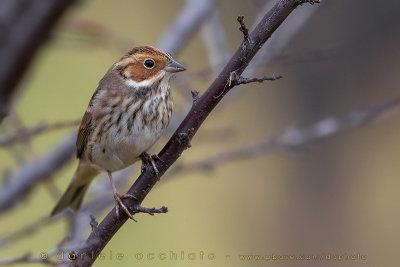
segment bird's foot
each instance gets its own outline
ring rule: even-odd
[[[121,195],[117,192],[114,192],[114,199],[115,199],[117,203],[116,208],[117,217],[119,217],[119,209],[122,208],[129,218],[136,222],[137,222],[134,218],[132,214],[130,213],[128,209],[122,201],[122,200],[127,198],[137,200],[133,195],[127,194]]]
[[[144,172],[147,166],[150,165],[152,166],[154,170],[157,177],[158,180],[159,178],[159,172],[157,168],[155,163],[155,159],[160,160],[162,160],[157,156],[159,155],[151,155],[146,152],[143,152],[139,157],[141,158],[142,162],[141,171]]]

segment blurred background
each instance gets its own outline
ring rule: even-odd
[[[397,107],[400,102],[400,67],[400,0],[374,1],[370,0],[326,1],[318,5],[305,4],[294,11],[255,58],[244,74],[248,77],[281,75],[285,78],[273,82],[255,83],[234,88],[207,119],[193,140],[191,149],[187,150],[150,193],[142,205],[148,207],[168,206],[169,213],[158,215],[136,214],[137,223],[127,222],[104,249],[106,258],[95,262],[94,266],[242,266],[307,266],[314,263],[323,266],[347,265],[398,266],[400,212],[400,165],[398,161],[400,152],[400,114]],[[150,152],[158,153],[191,106],[191,90],[205,91],[242,41],[242,33],[238,31],[237,15],[244,15],[249,29],[272,7],[275,0],[230,1],[226,0],[116,1],[87,0],[78,2],[65,9],[46,42],[40,47],[27,68],[12,95],[7,115],[0,125],[0,264],[15,260],[14,266],[20,266],[22,261],[31,261],[30,266],[44,266],[38,260],[41,252],[47,252],[53,261],[57,250],[79,248],[90,232],[90,213],[100,222],[114,204],[108,179],[102,176],[93,183],[85,199],[82,211],[75,216],[65,214],[51,219],[47,216],[69,183],[77,164],[74,154],[74,133],[98,83],[109,67],[131,48],[138,45],[154,45],[166,50],[188,69],[173,80],[172,91],[175,102],[174,118],[166,134]],[[118,174],[119,192],[125,192],[140,173],[140,162]],[[364,259],[350,260],[312,260],[306,258],[315,255],[360,255]],[[7,41],[6,29],[13,29],[13,23],[6,23],[10,14],[19,15],[1,7],[3,49]],[[267,260],[272,255],[306,257],[298,260]],[[178,254],[176,261],[169,258],[170,252]],[[123,260],[116,259],[116,253],[124,253]],[[156,258],[163,252],[168,258],[163,260]],[[155,260],[145,258],[153,252]],[[259,255],[262,259],[257,261],[252,255]]]

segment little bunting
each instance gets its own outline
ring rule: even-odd
[[[77,155],[80,162],[69,186],[51,213],[52,216],[69,207],[77,211],[81,205],[84,195],[93,179],[101,172],[106,172],[110,180],[114,198],[117,203],[117,210],[119,205],[132,220],[133,218],[127,207],[123,204],[122,199],[135,197],[128,194],[122,195],[118,193],[113,181],[112,173],[132,165],[141,158],[145,161],[151,163],[157,173],[153,158],[146,153],[160,137],[170,122],[173,106],[169,82],[174,73],[186,70],[184,66],[178,63],[168,54],[157,48],[149,46],[135,47],[111,67],[100,81],[98,86],[91,99],[81,122],[76,143]]]

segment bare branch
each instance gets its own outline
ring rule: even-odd
[[[230,76],[229,85],[238,85],[251,83],[256,82],[261,83],[265,81],[274,81],[283,78],[283,76],[275,76],[269,77],[271,76],[265,76],[261,78],[246,78],[239,75],[235,72],[232,72]]]
[[[109,193],[109,182],[105,179],[100,178],[94,182],[91,188],[92,191],[96,192],[96,196],[94,198],[83,204],[82,208],[70,219],[71,223],[70,230],[71,239],[69,243],[69,246],[76,248],[81,242],[85,240],[85,236],[88,231],[87,226],[89,226],[91,222],[91,216],[98,216],[107,209],[111,207],[115,204],[113,197],[109,194],[109,198],[103,197]],[[52,217],[46,216],[41,218],[34,222],[0,239],[0,248],[25,238],[35,233],[48,225],[58,221],[59,219],[63,218],[63,215]],[[114,174],[115,178],[115,183],[118,189],[129,179],[136,166],[131,166]],[[64,215],[70,215],[68,212]]]
[[[16,203],[25,198],[35,185],[47,179],[68,162],[73,157],[75,149],[76,132],[70,136],[70,137],[57,147],[50,153],[32,162],[28,163],[20,168],[17,173],[16,173],[10,177],[9,182],[0,189],[0,213],[4,212],[13,207]]]
[[[339,133],[346,130],[363,126],[368,123],[373,122],[378,120],[400,106],[400,96],[382,105],[370,108],[359,109],[343,115],[326,118],[308,127],[290,129],[284,132],[276,141],[276,143],[287,148],[296,147],[306,143]]]
[[[92,231],[96,231],[94,230],[98,227],[98,223],[95,218],[94,215],[90,215],[90,225],[92,229]]]
[[[223,164],[238,160],[248,160],[249,158],[266,154],[279,150],[290,150],[299,149],[311,142],[337,135],[346,131],[357,129],[367,124],[372,123],[389,114],[400,106],[400,96],[388,102],[374,107],[358,109],[345,114],[326,118],[307,126],[301,127],[291,128],[274,138],[270,139],[246,146],[236,148],[222,152],[213,156],[209,156],[204,159],[188,163],[176,163],[167,175],[170,176],[183,172],[209,171]]]
[[[320,0],[298,0],[299,5],[301,5],[305,3],[309,3],[309,4],[313,5],[317,3],[320,3]]]
[[[165,146],[158,155],[161,160],[156,160],[156,166],[159,172],[159,177],[161,177],[189,146],[191,140],[206,118],[225,95],[234,85],[227,86],[231,73],[235,71],[240,76],[244,70],[259,49],[286,18],[300,3],[295,0],[280,0],[264,17],[249,37],[253,44],[251,50],[249,46],[246,47],[242,44],[218,77],[200,98],[197,105],[193,106],[186,117]],[[92,259],[89,258],[80,263],[81,266],[91,266],[104,247],[129,217],[125,213],[118,217],[113,208],[100,224],[96,233],[91,233],[86,242],[80,250],[78,254],[95,255]],[[159,179],[150,166],[142,173],[129,190],[128,193],[134,195],[137,200],[126,199],[125,205],[132,210],[141,203]]]
[[[168,28],[164,34],[167,38],[162,38],[158,46],[172,53],[177,54],[183,47],[183,45],[199,27],[206,17],[208,12],[216,5],[216,0],[208,0],[206,1],[188,1],[187,5],[181,12],[175,24]],[[0,192],[6,192],[9,188],[14,192],[22,192],[27,190],[31,190],[43,179],[47,176],[53,174],[46,169],[51,166],[54,167],[53,173],[59,168],[49,161],[44,165],[40,164],[34,163],[21,167],[17,174],[12,177],[14,186],[8,185],[0,190]],[[104,211],[108,207],[114,204],[112,197],[108,198],[101,197],[93,199],[84,205],[79,213],[75,216],[74,223],[75,227],[71,244],[76,247],[82,240],[86,232],[84,225],[89,225],[90,221],[86,221],[90,213],[97,215]],[[69,137],[63,143],[63,149],[56,149],[42,158],[45,159],[52,159],[62,157],[63,151],[71,151],[71,158],[75,147],[75,141],[73,137]],[[5,244],[18,239],[19,237],[27,232],[35,232],[46,224],[40,226],[35,223],[15,233],[15,235],[11,235],[1,240],[0,245]],[[6,207],[7,211],[11,207],[10,202],[16,203],[23,198],[10,193],[5,195],[1,193],[0,200],[0,207]],[[120,185],[128,179],[133,168],[129,168],[122,171],[120,176],[115,179],[117,185]],[[185,27],[178,31],[175,30],[179,21],[185,23]],[[22,181],[27,180],[32,181],[25,183],[19,183],[20,189],[13,187],[18,185],[17,181]],[[109,183],[105,181],[106,186],[103,191],[108,192]],[[5,138],[3,143],[12,143],[15,142]],[[30,132],[35,132],[39,130],[32,128]],[[47,173],[44,177],[37,173]],[[24,179],[14,178],[23,175]],[[57,220],[49,220],[49,222],[53,222]],[[196,4],[201,4],[201,8]],[[43,126],[37,126],[38,129]],[[56,154],[57,150],[60,155]],[[99,193],[102,196],[105,194]],[[187,16],[189,14],[193,15]]]
[[[177,17],[171,26],[166,30],[161,38],[158,43],[158,47],[168,52],[173,56],[177,54],[177,52],[181,50],[190,38],[197,30],[201,24],[212,11],[216,4],[217,0],[187,0],[186,4]]]
[[[381,118],[389,118],[400,105],[400,96],[383,104],[371,107],[358,109],[345,114],[326,118],[307,126],[288,129],[274,138],[263,141],[246,146],[235,148],[201,160],[187,163],[176,163],[168,173],[168,179],[172,178],[171,176],[183,173],[202,171],[210,171],[224,164],[239,160],[248,160],[249,158],[267,154],[279,150],[289,150],[298,149],[307,144],[325,138],[332,137],[347,131],[357,129],[371,123],[377,122]],[[113,198],[104,198],[104,194],[109,191],[108,186],[93,189],[98,193],[96,197],[85,204],[81,211],[78,213],[80,218],[89,218],[88,213],[93,212],[97,217],[105,208],[113,206]],[[0,239],[0,247],[16,241],[33,233],[52,222],[57,221],[52,218],[46,217],[40,219],[36,222],[4,238]],[[132,171],[125,169],[117,174],[115,180],[118,187],[127,179]],[[86,219],[76,227],[83,232],[76,235],[82,238],[86,231],[84,227]],[[90,219],[88,222],[93,228],[98,226],[94,216],[90,214]],[[71,247],[76,247],[76,245],[71,245]],[[73,244],[79,244],[79,241]]]
[[[242,84],[246,84],[256,82],[261,83],[265,81],[272,81],[277,80],[283,78],[283,76],[265,76],[261,78],[249,78],[241,77],[236,81],[238,84],[238,85]]]
[[[0,266],[21,263],[39,263],[54,266],[59,266],[68,262],[65,260],[60,260],[54,261],[50,260],[50,258],[58,253],[58,252],[65,244],[68,241],[69,237],[64,237],[57,245],[56,247],[51,250],[47,252],[40,252],[39,256],[35,257],[32,256],[32,253],[27,253],[22,256],[8,259],[0,260]]]
[[[0,18],[4,25],[9,25],[9,27],[3,27],[1,33],[0,56],[2,63],[0,66],[0,123],[7,114],[10,104],[9,102],[15,88],[41,44],[45,41],[56,22],[63,12],[77,0],[32,0],[28,3],[24,1],[5,0],[0,2]]]
[[[211,67],[215,75],[219,73],[222,69],[230,57],[229,49],[227,39],[226,41],[225,31],[221,21],[219,11],[218,9],[214,9],[212,13],[209,16],[204,22],[201,29],[202,39],[204,43],[207,50],[208,59]],[[191,81],[188,77],[185,81]],[[180,76],[182,79],[184,77]]]
[[[244,16],[238,16],[237,20],[240,24],[240,28],[239,29],[243,34],[245,43],[250,43],[251,41],[249,35],[249,31],[244,22]]]
[[[44,227],[48,225],[49,223],[54,221],[54,219],[49,217],[50,216],[46,216],[41,218],[27,226],[12,233],[0,239],[0,248],[10,244],[11,243],[15,242],[27,237]]]
[[[28,253],[24,255],[19,257],[1,260],[0,261],[0,266],[4,266],[17,264],[26,263],[40,263],[53,266],[56,266],[60,264],[60,262],[57,262],[51,261],[47,259],[43,259],[40,257],[34,257],[30,254],[32,253]]]
[[[16,131],[17,132],[13,135],[0,138],[0,147],[5,147],[13,145],[16,143],[21,142],[26,142],[37,135],[47,132],[62,129],[67,127],[71,127],[79,125],[80,120],[74,120],[72,121],[58,122],[50,124],[45,124],[41,123],[33,127],[29,128],[23,127]]]
[[[214,7],[217,1],[215,0],[188,0],[186,5],[179,14],[176,20],[164,33],[164,38],[162,38],[157,46],[172,54],[176,54],[181,51],[187,41],[196,31],[207,16],[207,15]],[[32,164],[32,168],[36,171],[29,173],[24,171],[25,179],[33,182],[31,183],[24,183],[19,185],[22,189],[18,191],[25,191],[29,185],[31,190],[37,183],[32,181],[38,180],[35,173],[41,171]],[[8,197],[0,195],[0,213],[2,212],[3,202],[6,199],[12,199],[15,203],[21,199],[17,195],[11,196],[11,194],[7,194]],[[75,142],[72,142],[72,139],[68,138],[65,141],[65,150],[74,151],[75,149]],[[54,158],[62,157],[62,155],[56,155],[56,150],[45,157]],[[41,165],[42,167],[47,169],[49,165]],[[47,177],[51,174],[46,169]],[[12,190],[17,192],[17,187]],[[56,166],[54,170],[55,172],[58,168]],[[13,183],[15,187],[18,185]],[[7,209],[12,207],[10,205]],[[66,146],[69,144],[68,149]],[[2,192],[1,187],[0,192]]]
[[[195,90],[192,90],[191,92],[193,101],[193,105],[197,105],[197,104],[199,100],[199,92]]]
[[[154,208],[146,208],[141,206],[137,206],[134,212],[137,213],[139,212],[146,213],[153,216],[156,213],[166,213],[168,212],[168,208],[164,206],[158,209]]]
[[[316,8],[303,8],[292,15],[290,19],[285,21],[285,23],[281,26],[281,30],[275,33],[273,37],[263,46],[257,54],[254,59],[246,70],[244,74],[247,76],[253,76],[254,71],[259,67],[266,65],[274,59],[282,54],[286,46],[290,41],[307,22],[312,16],[316,10]],[[260,9],[260,13],[256,16],[255,22],[258,23],[262,18],[264,13],[270,9],[273,5],[273,1],[267,1],[265,5]]]

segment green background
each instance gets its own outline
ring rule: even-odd
[[[94,266],[278,266],[308,266],[311,262],[265,261],[240,261],[239,254],[367,254],[367,261],[346,262],[345,265],[397,266],[400,236],[400,199],[398,191],[400,184],[399,144],[400,115],[396,112],[376,122],[303,146],[297,151],[284,150],[221,165],[211,171],[191,172],[168,176],[155,186],[142,205],[149,207],[168,206],[169,213],[152,216],[136,214],[137,223],[127,222],[105,248],[106,259],[97,261]],[[400,28],[400,1],[389,1],[328,1],[319,7],[305,5],[300,8],[319,8],[283,51],[284,57],[255,72],[259,76],[276,74],[285,76],[279,81],[245,85],[234,89],[236,96],[224,100],[206,121],[192,143],[192,148],[184,152],[178,162],[190,162],[206,158],[228,149],[244,146],[273,138],[291,127],[305,126],[329,116],[346,113],[359,108],[381,104],[399,96]],[[52,38],[39,52],[14,97],[16,114],[25,126],[80,119],[97,84],[111,64],[133,45],[155,45],[166,28],[180,11],[184,1],[108,1],[85,1],[71,9],[60,22]],[[45,184],[41,184],[23,201],[9,212],[0,215],[0,238],[50,213],[56,201]],[[71,128],[36,136],[30,143],[0,150],[0,170],[14,172],[20,164],[35,159],[59,143],[70,133]],[[67,220],[60,220],[9,246],[0,248],[0,259],[15,257],[31,252],[35,255],[53,248],[66,234]],[[250,26],[263,1],[223,1],[218,5],[231,55],[240,44],[242,36],[238,30],[237,15],[243,15]],[[208,66],[207,53],[200,33],[196,33],[176,59],[189,70],[178,75],[190,77]],[[176,115],[186,111],[190,89],[204,92],[215,77],[211,75],[191,82],[186,91],[174,92]],[[53,178],[60,192],[66,188],[77,164],[75,158]],[[171,253],[185,253],[185,260],[135,260],[136,253]],[[86,32],[71,22],[84,19],[96,22],[113,33],[104,38],[104,29]],[[7,117],[0,129],[3,135],[13,132],[12,119]],[[124,253],[124,260],[108,259],[111,253]],[[151,152],[156,153],[168,139],[163,137]],[[129,183],[119,191],[127,190],[139,173],[137,168]],[[325,266],[337,266],[338,261],[317,262]],[[196,253],[196,260],[187,259],[187,253]],[[223,136],[212,134],[225,128]],[[209,253],[216,255],[216,259],[207,260]],[[200,250],[205,253],[204,260],[199,260]],[[86,201],[97,192],[90,191]],[[324,49],[334,53],[316,53]],[[111,192],[103,197],[113,198]],[[308,60],[300,60],[302,54]],[[96,219],[101,220],[106,213]]]

